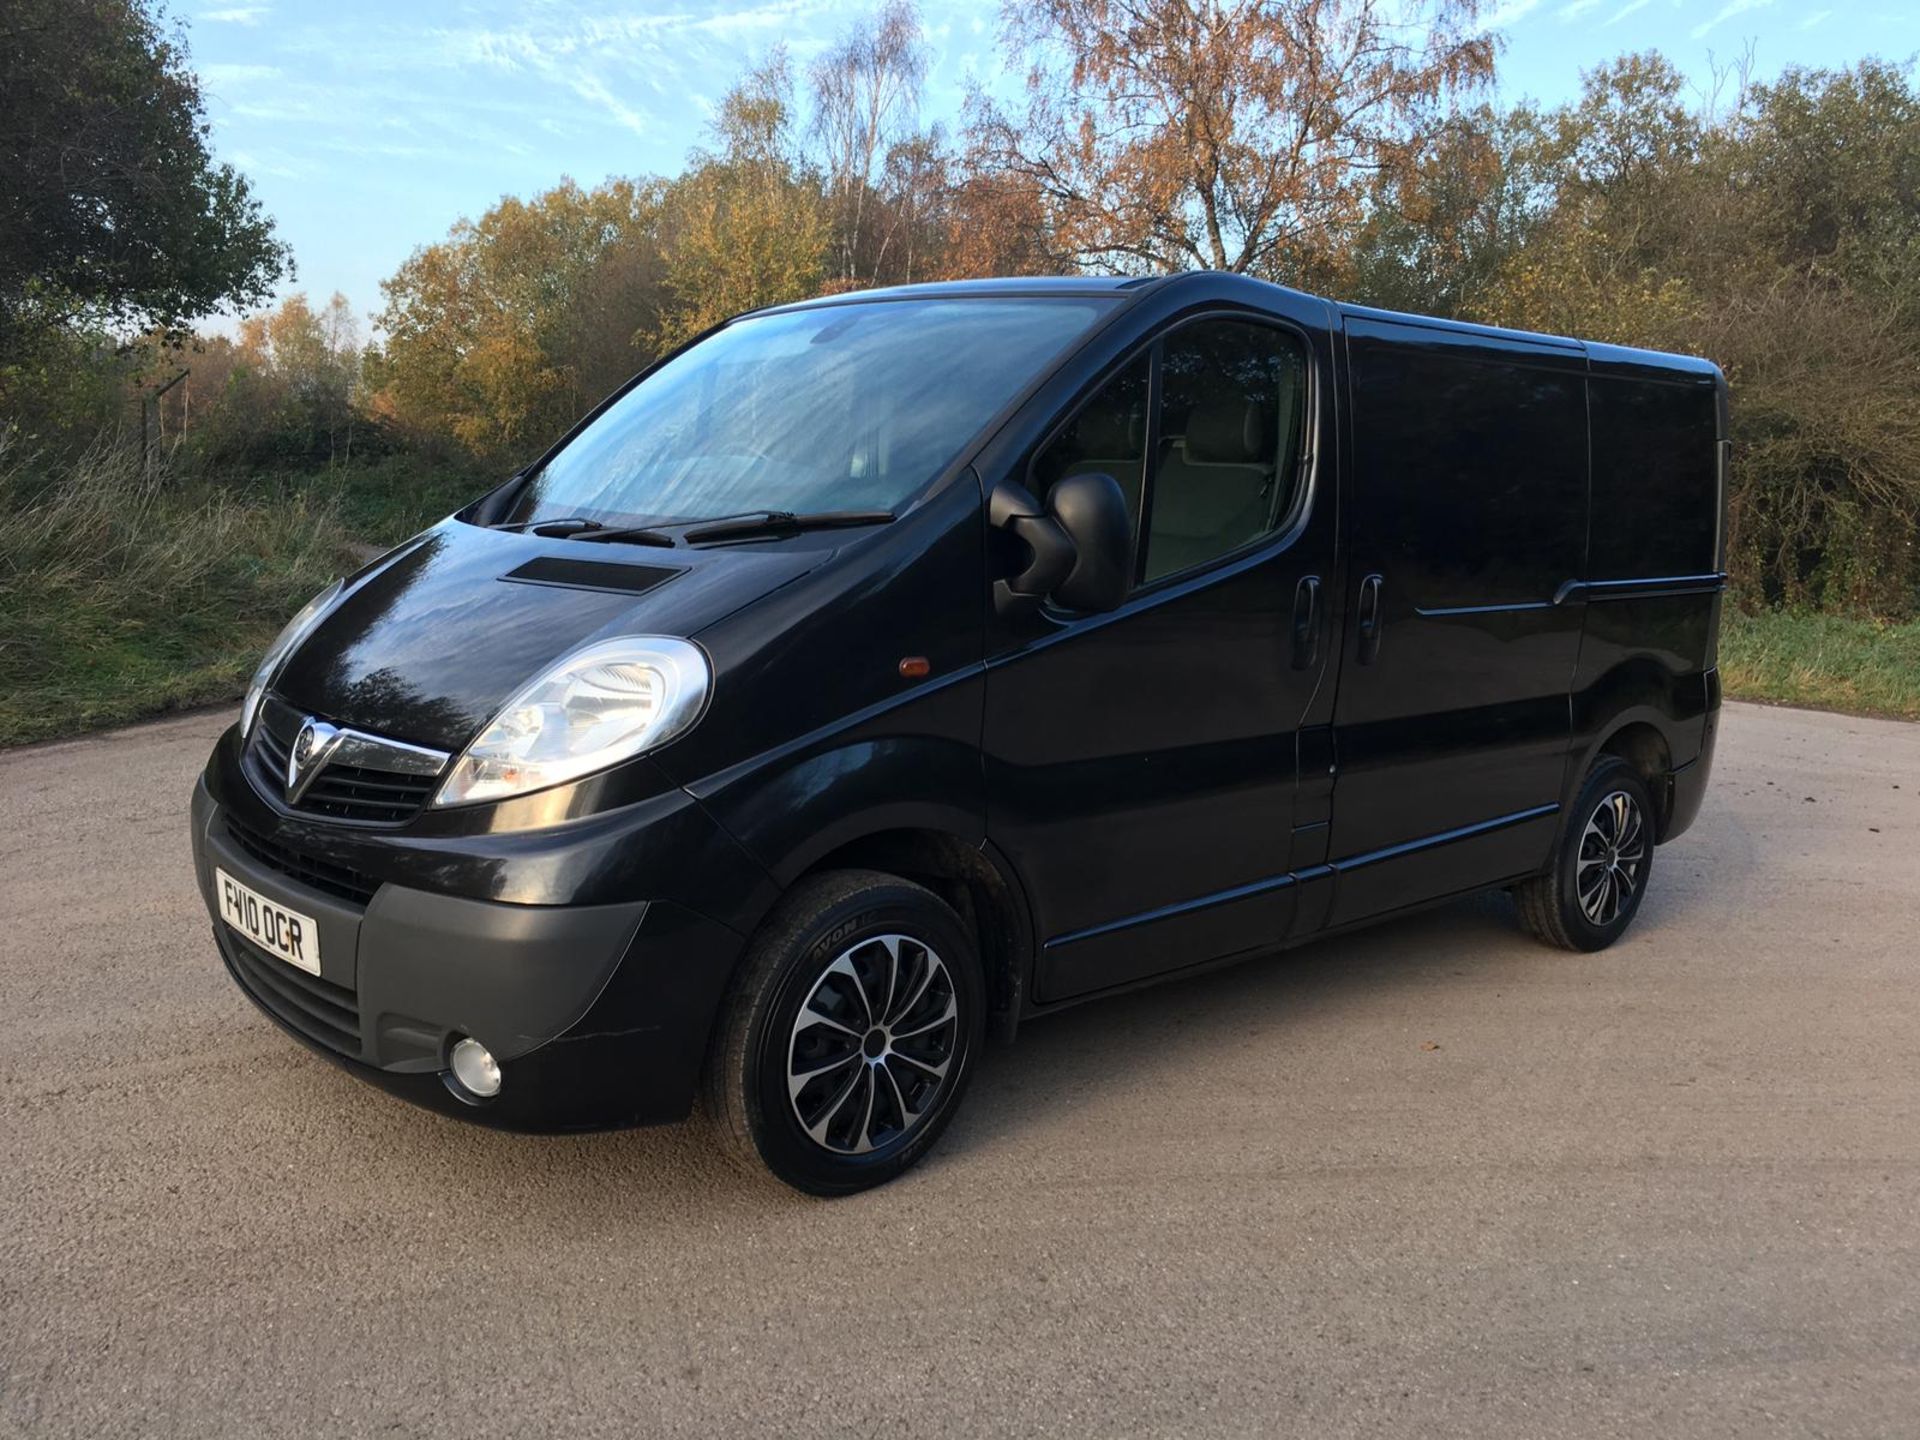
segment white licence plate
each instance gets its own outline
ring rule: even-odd
[[[270,900],[216,867],[215,875],[222,919],[261,947],[298,968],[316,976],[321,973],[319,928],[313,919]]]

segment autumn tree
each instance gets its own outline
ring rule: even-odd
[[[233,336],[203,336],[188,344],[170,344],[162,333],[146,337],[148,386],[179,378],[166,389],[157,416],[157,435],[169,439],[184,438],[198,460],[217,462],[334,462],[350,460],[362,423],[360,384],[364,338],[347,298],[337,293],[316,310],[304,293],[294,293],[273,309],[244,317]]]
[[[1870,59],[1840,72],[1789,68],[1774,83],[1751,85],[1728,125],[1730,148],[1723,175],[1732,190],[1757,199],[1741,215],[1741,232],[1747,247],[1823,281],[1864,287],[1911,319],[1920,305],[1920,93],[1916,93],[1911,67]]]
[[[1706,135],[1701,116],[1686,102],[1684,77],[1662,56],[1651,54],[1622,56],[1585,74],[1577,101],[1544,113],[1523,106],[1511,119],[1507,168],[1529,194],[1537,215],[1523,246],[1508,258],[1481,302],[1481,317],[1524,328],[1671,348],[1700,310],[1699,270],[1689,256],[1720,249],[1699,163]]]
[[[958,218],[955,206],[954,165],[943,127],[937,125],[892,143],[887,153],[879,199],[884,220],[871,274],[875,284],[907,284],[939,278],[947,272]]]
[[[1346,254],[1333,256],[1318,288],[1385,308],[1451,317],[1482,316],[1503,266],[1531,234],[1541,215],[1523,148],[1531,126],[1529,107],[1503,112],[1485,104],[1449,117],[1410,160],[1377,173],[1364,217]]]
[[[667,303],[648,337],[655,350],[669,348],[740,311],[810,296],[821,288],[829,241],[827,210],[817,178],[802,171],[795,138],[792,72],[784,51],[778,50],[723,97],[713,128],[714,150],[694,152],[689,169],[666,192],[660,226]]]
[[[1771,84],[1753,85],[1703,148],[1699,192],[1709,204],[1696,228],[1718,242],[1682,252],[1706,301],[1683,340],[1723,361],[1734,386],[1736,469],[1731,536],[1747,603],[1776,600],[1899,616],[1920,607],[1920,101],[1910,69],[1870,60],[1839,72],[1790,68]]]
[[[951,279],[1058,274],[1073,268],[1054,254],[1048,242],[1046,205],[1038,190],[1023,179],[976,163],[977,156],[948,162],[952,180],[941,196],[943,223],[938,250],[937,279]]]
[[[423,435],[445,437],[482,456],[506,458],[534,454],[645,359],[637,338],[658,323],[663,262],[657,249],[663,186],[617,179],[589,191],[568,180],[531,200],[505,199],[475,222],[461,221],[445,241],[419,248],[382,287],[387,301],[378,318],[386,338],[376,366],[379,382],[375,404],[383,417]]]
[[[1025,111],[1013,114],[980,93],[969,102],[969,160],[974,171],[1014,179],[1029,192],[1043,230],[1035,240],[1061,264],[1123,271],[1204,268],[1280,277],[1335,256],[1364,214],[1370,181],[1381,168],[1407,162],[1451,104],[1486,84],[1492,74],[1494,43],[1474,25],[1480,0],[1017,0],[1008,7],[1007,47],[1030,65]]]
[[[918,13],[908,0],[890,0],[871,16],[855,21],[836,43],[816,59],[809,70],[812,112],[809,130],[823,173],[831,229],[831,276],[843,288],[883,275],[890,259],[911,266],[892,251],[914,244],[911,232],[928,193],[926,182],[935,147],[916,131],[918,102],[928,63]]]

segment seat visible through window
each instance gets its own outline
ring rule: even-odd
[[[1276,529],[1291,509],[1302,420],[1304,358],[1297,341],[1285,331],[1238,321],[1204,321],[1179,329],[1164,342],[1162,364],[1163,422],[1151,489],[1144,576],[1149,581],[1206,563]]]
[[[1189,417],[1186,434],[1174,441],[1156,471],[1154,512],[1148,559],[1148,578],[1184,569],[1235,548],[1271,528],[1274,471],[1271,418],[1261,404],[1233,398],[1204,402]]]
[[[1293,509],[1304,420],[1305,356],[1301,342],[1287,330],[1237,319],[1200,321],[1180,327],[1134,359],[1089,399],[1033,460],[1029,473],[1030,490],[1043,502],[1054,485],[1071,475],[1106,472],[1119,483],[1132,518],[1141,579],[1151,581],[1191,569],[1248,544],[1284,524]],[[1160,365],[1160,412],[1156,422],[1148,404],[1154,364]]]

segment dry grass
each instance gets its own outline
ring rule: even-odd
[[[242,687],[259,652],[303,598],[354,565],[335,503],[318,502],[306,491],[285,497],[237,493],[161,469],[145,475],[131,447],[102,443],[77,462],[54,469],[0,450],[0,745],[47,738],[231,697]]]

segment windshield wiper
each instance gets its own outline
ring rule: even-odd
[[[800,513],[785,511],[765,511],[757,514],[714,521],[685,530],[681,536],[688,544],[789,535],[808,531],[865,526],[889,523],[896,518],[893,512],[885,510],[848,510],[843,511]]]
[[[676,541],[665,532],[653,528],[640,526],[597,526],[589,529],[572,532],[568,538],[591,542],[626,543],[669,548],[673,547]]]
[[[611,543],[628,543],[671,548],[675,543],[672,537],[661,531],[644,526],[612,526],[582,517],[567,517],[541,521],[497,525],[489,528],[526,533],[546,538],[559,538]]]
[[[487,527],[503,531],[526,533],[550,537],[561,537],[600,527],[600,523],[583,517],[557,517],[553,519],[495,524]]]

